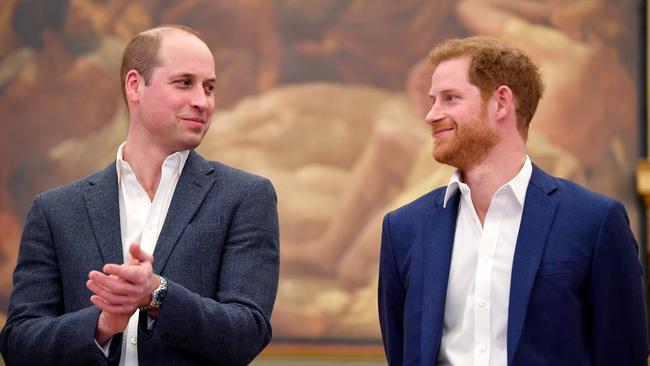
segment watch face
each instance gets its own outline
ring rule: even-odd
[[[162,277],[160,277],[160,286],[153,292],[151,296],[153,304],[154,302],[156,306],[159,307],[162,303],[166,295],[167,291],[167,281]]]
[[[161,276],[159,276],[160,280],[160,284],[151,294],[151,302],[146,306],[141,308],[141,310],[148,311],[155,311],[159,309],[166,295],[167,291],[167,281]]]

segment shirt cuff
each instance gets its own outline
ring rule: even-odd
[[[151,331],[156,320],[157,319],[149,315],[147,315],[147,330],[150,331]]]
[[[106,345],[102,346],[98,343],[96,339],[94,339],[94,341],[97,346],[107,359],[109,356],[110,346],[112,342],[112,337],[104,344]]]

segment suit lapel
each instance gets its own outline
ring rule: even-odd
[[[101,256],[104,263],[123,263],[122,241],[121,236],[119,209],[119,197],[115,162],[89,179],[89,188],[83,193],[84,200],[96,241],[98,245]]]
[[[548,238],[551,229],[558,203],[550,194],[557,188],[555,180],[534,165],[533,170],[527,192],[513,260],[510,291],[507,342],[508,364],[511,364],[514,355],[519,342],[525,320],[529,299],[539,266]]]
[[[423,288],[422,295],[422,315],[421,344],[422,364],[435,364],[439,350],[442,335],[447,288],[459,202],[460,193],[456,192],[448,202],[446,208],[442,206],[445,192],[443,188],[435,198],[436,204],[426,214],[427,218],[424,222],[422,241],[422,271],[423,277],[422,284]],[[432,344],[435,348],[431,349]]]
[[[166,219],[159,236],[154,252],[154,263],[153,268],[155,273],[160,273],[164,267],[175,245],[188,224],[192,219],[215,181],[214,168],[198,154],[192,150],[189,154],[182,173],[180,177],[172,198]]]

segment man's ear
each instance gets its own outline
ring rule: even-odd
[[[501,85],[494,91],[493,97],[496,103],[496,111],[495,115],[498,120],[502,120],[508,115],[515,110],[515,105],[514,96],[511,89],[507,86]]]
[[[140,75],[138,71],[134,70],[130,70],[125,77],[125,83],[124,85],[125,89],[125,93],[127,101],[132,102],[138,102],[140,98],[140,95],[144,86],[144,78]]]

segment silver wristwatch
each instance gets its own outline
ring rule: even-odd
[[[160,284],[151,294],[151,302],[147,305],[139,309],[147,312],[159,310],[166,296],[167,292],[167,281],[163,276],[158,276],[160,280]]]

